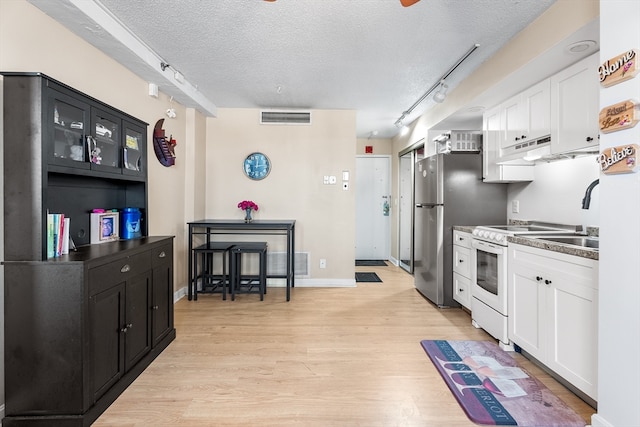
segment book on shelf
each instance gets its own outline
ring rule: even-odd
[[[68,253],[69,249],[69,240],[70,218],[65,218],[64,214],[58,213],[49,213],[47,216],[47,258],[54,258]]]

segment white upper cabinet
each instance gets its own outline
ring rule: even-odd
[[[504,137],[501,148],[506,148],[549,135],[551,130],[550,121],[550,84],[549,79],[545,79],[532,87],[502,103],[501,107],[504,120]]]
[[[551,112],[552,138],[551,153],[556,154],[585,149],[593,147],[596,152],[599,144],[598,116],[599,112],[599,81],[598,76],[599,54],[594,54],[582,60],[551,77]]]
[[[506,164],[498,164],[500,156],[501,148],[505,135],[503,123],[504,116],[502,106],[502,104],[486,111],[483,117],[483,182],[506,182],[531,181],[534,177],[534,168],[533,164],[524,165]]]
[[[551,133],[550,114],[551,103],[550,94],[550,83],[549,79],[545,79],[522,93],[523,118],[523,128],[524,132],[521,136],[521,140],[536,140],[549,135]]]

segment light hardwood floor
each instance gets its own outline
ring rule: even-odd
[[[175,304],[176,339],[95,423],[96,427],[115,426],[473,426],[420,346],[422,339],[493,340],[486,333],[471,326],[469,315],[460,309],[436,309],[415,290],[412,277],[398,267],[356,267],[357,271],[376,271],[384,283],[360,283],[354,288],[294,288],[290,302],[285,302],[284,288],[270,288],[262,303],[257,295],[246,294],[237,296],[236,301],[222,301],[221,295],[202,295],[197,302],[182,299]],[[518,362],[589,422],[593,409],[520,355],[516,354]]]

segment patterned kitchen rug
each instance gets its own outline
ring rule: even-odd
[[[355,274],[355,278],[356,282],[383,282],[375,272],[356,272]]]
[[[478,341],[422,340],[421,345],[469,418],[477,424],[486,425],[542,426],[585,427],[585,420],[569,407],[538,380],[520,367],[512,357],[492,342]]]

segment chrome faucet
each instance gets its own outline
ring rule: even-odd
[[[596,179],[587,187],[584,198],[582,200],[582,209],[589,209],[591,198],[591,193],[594,187],[599,184],[599,179]]]

